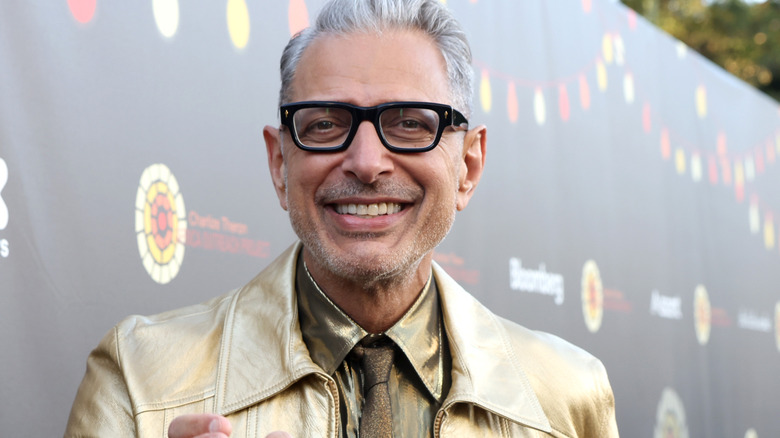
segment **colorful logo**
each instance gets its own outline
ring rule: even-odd
[[[712,312],[710,302],[706,288],[702,285],[698,285],[695,290],[694,303],[694,313],[695,329],[698,342],[702,345],[707,345],[710,336],[712,319]]]
[[[656,426],[654,433],[654,438],[688,438],[688,430],[685,415],[684,407],[682,401],[674,390],[670,388],[664,388],[661,399],[658,405]]]
[[[583,313],[586,325],[590,332],[594,333],[598,331],[602,323],[604,298],[603,287],[598,267],[595,261],[589,259],[585,264],[583,268],[581,284],[582,290],[581,295],[582,299]]]
[[[0,230],[5,229],[8,223],[9,217],[9,211],[7,206],[2,198],[2,191],[6,184],[8,180],[8,167],[5,161],[0,157]]]
[[[187,225],[185,206],[176,179],[168,167],[163,164],[153,164],[145,169],[141,177],[137,193],[135,226],[139,251],[144,267],[152,279],[159,284],[166,284],[177,276],[184,257]]]

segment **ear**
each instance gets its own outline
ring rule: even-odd
[[[459,186],[456,205],[458,211],[463,210],[467,205],[481,177],[484,168],[486,151],[486,126],[481,125],[467,131],[464,141],[462,157],[463,161],[459,177]]]
[[[266,144],[268,163],[273,184],[281,206],[286,211],[288,207],[287,202],[285,176],[286,171],[282,149],[282,141],[281,136],[283,135],[279,129],[271,126],[265,126],[263,130],[263,136]]]

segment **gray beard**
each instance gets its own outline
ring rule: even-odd
[[[321,242],[316,233],[313,221],[302,212],[291,205],[288,197],[288,202],[291,225],[296,233],[318,264],[333,275],[362,285],[365,290],[380,289],[399,286],[412,279],[423,257],[430,253],[446,236],[454,223],[456,207],[451,205],[450,213],[440,220],[426,226],[422,226],[418,235],[413,237],[414,242],[403,246],[401,251],[390,252],[367,259],[363,257],[341,257]],[[346,180],[343,184],[317,191],[315,201],[319,206],[339,198],[362,195],[367,196],[381,195],[409,199],[419,199],[422,188],[405,186],[395,183],[386,182],[367,185],[353,180]],[[369,241],[377,237],[376,233],[355,233],[352,238]]]

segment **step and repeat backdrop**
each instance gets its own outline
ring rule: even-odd
[[[614,388],[620,432],[626,437],[780,437],[780,216],[780,115],[778,104],[724,72],[621,5],[607,0],[446,0],[471,37],[476,75],[473,122],[489,126],[486,174],[474,198],[434,258],[494,312],[530,327],[555,333],[591,351],[604,361]],[[314,17],[322,0],[228,0],[207,2],[64,0],[53,2],[0,2],[0,351],[0,430],[9,436],[61,436],[89,352],[115,323],[129,314],[150,314],[208,299],[244,284],[296,239],[269,183],[261,127],[277,124],[278,62],[284,43]]]

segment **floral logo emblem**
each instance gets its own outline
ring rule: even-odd
[[[581,284],[582,291],[581,292],[583,313],[586,324],[590,332],[595,333],[600,329],[603,317],[603,310],[604,298],[603,287],[598,266],[594,260],[588,260],[585,264],[583,268]]]
[[[656,423],[654,434],[654,438],[689,438],[685,412],[683,402],[675,391],[670,388],[664,388],[661,399],[658,405]]]
[[[168,167],[163,164],[153,164],[145,169],[141,176],[136,199],[135,228],[140,256],[144,267],[152,279],[159,284],[168,284],[178,273],[184,257],[187,225],[184,202],[176,179]]]
[[[694,303],[694,315],[695,327],[697,339],[700,345],[707,345],[710,336],[712,316],[711,306],[706,288],[702,285],[698,285],[695,290]]]

